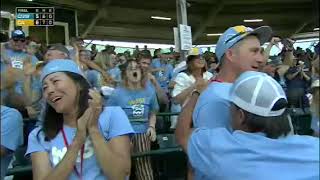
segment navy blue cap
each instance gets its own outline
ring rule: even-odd
[[[11,32],[11,38],[19,38],[24,39],[25,37],[25,33],[21,30],[15,30]]]

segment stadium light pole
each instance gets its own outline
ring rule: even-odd
[[[188,24],[187,19],[187,4],[186,0],[176,0],[177,18],[177,24],[178,30],[179,28],[179,24],[187,25]],[[185,50],[181,50],[181,43],[179,43],[180,60],[182,61],[185,60],[187,53],[187,51]],[[178,31],[179,36],[179,42],[181,42],[180,37],[180,30],[179,29]]]

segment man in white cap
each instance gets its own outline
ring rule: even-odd
[[[231,117],[229,111],[228,93],[230,88],[235,80],[242,72],[249,71],[256,71],[261,70],[265,62],[264,56],[261,52],[261,46],[270,39],[272,32],[271,28],[268,26],[264,26],[254,29],[243,26],[235,26],[227,29],[220,37],[217,44],[215,53],[219,62],[219,73],[213,81],[201,95],[198,101],[193,114],[193,123],[194,127],[208,127],[212,128],[221,127],[227,128],[228,130],[232,129],[229,122]],[[197,92],[197,89],[193,90]]]
[[[191,98],[183,110],[179,117],[176,133],[177,140],[187,154],[190,162],[196,172],[200,172],[201,176],[195,179],[210,180],[214,179],[227,180],[232,180],[236,179],[243,180],[281,180],[285,179],[296,180],[300,179],[309,180],[319,179],[319,139],[314,137],[309,136],[289,135],[290,127],[286,110],[287,100],[284,92],[280,85],[271,77],[265,73],[248,71],[241,74],[238,79],[234,82],[228,93],[231,104],[229,111],[232,118],[230,124],[233,128],[232,133],[225,128],[198,128],[193,131],[191,127],[192,119],[192,111],[202,90],[198,92],[193,93]]]

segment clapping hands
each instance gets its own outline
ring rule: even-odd
[[[84,113],[78,120],[77,123],[78,121],[77,127],[78,131],[82,137],[83,138],[85,138],[87,136],[87,132],[89,132],[94,129],[95,130],[99,129],[98,128],[98,121],[100,114],[101,113],[103,104],[102,97],[98,91],[96,90],[90,89],[89,92],[89,96],[92,98],[88,100],[89,107],[88,105],[88,107]]]

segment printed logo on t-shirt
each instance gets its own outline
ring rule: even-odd
[[[12,68],[23,69],[23,61],[19,60],[14,60],[12,61],[11,62],[11,66],[14,67]]]
[[[56,166],[63,158],[67,151],[67,147],[64,147],[60,149],[58,147],[54,146],[53,146],[51,150],[52,160],[53,165]],[[92,142],[90,138],[87,138],[85,144],[85,149],[83,158],[86,159],[87,159],[94,155],[94,150]],[[81,152],[79,149],[78,155],[76,161],[78,163],[82,162],[81,161]]]
[[[143,117],[145,109],[144,110],[145,98],[137,98],[139,99],[131,100],[127,103],[130,105],[131,105],[132,111],[133,118],[134,117]]]
[[[134,105],[132,106],[133,114],[134,117],[142,117],[144,113],[144,105],[142,104],[136,104],[138,105]]]

